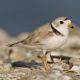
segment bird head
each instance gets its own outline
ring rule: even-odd
[[[64,26],[65,28],[65,26],[70,29],[74,29],[74,27],[71,20],[69,18],[65,17],[60,17],[56,19],[52,22],[56,28],[57,27]]]

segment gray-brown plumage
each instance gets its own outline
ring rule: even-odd
[[[61,24],[59,23],[60,19],[68,20],[67,19],[66,17],[60,17],[58,18],[54,21],[50,23],[44,25],[40,27],[33,32],[25,39],[11,44],[8,44],[8,46],[13,46],[19,43],[28,44],[39,44],[40,40],[45,39],[48,37],[52,36],[56,34],[57,35],[62,35],[63,37],[63,34],[56,29],[54,27],[52,24],[52,23],[56,25],[54,26],[57,27]]]
[[[72,25],[71,20],[67,19],[69,18],[64,17],[60,17],[56,19],[50,23],[44,25],[40,27],[33,32],[25,39],[12,44],[7,45],[10,47],[15,45],[19,43],[21,43],[29,45],[33,44],[34,45],[40,45],[41,47],[44,51],[43,52],[44,54],[42,58],[44,65],[45,69],[49,68],[48,67],[47,63],[47,59],[46,54],[48,50],[52,50],[56,49],[64,44],[68,37],[69,33],[69,29],[72,28],[73,28]]]

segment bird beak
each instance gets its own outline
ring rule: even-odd
[[[70,28],[74,29],[74,28],[73,24]]]
[[[71,20],[67,20],[68,22],[68,27],[72,29],[74,29],[74,25],[72,24]]]

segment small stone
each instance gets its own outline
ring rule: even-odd
[[[62,63],[62,68],[65,70],[69,70],[69,65],[65,63]]]
[[[4,67],[5,71],[10,71],[12,67],[13,66],[9,63],[5,63],[7,64],[4,64]]]
[[[80,58],[72,58],[69,60],[69,64],[70,63],[74,65],[78,65],[79,67],[80,63]]]
[[[59,79],[56,80],[71,80],[71,77],[64,75],[63,75],[57,78]]]
[[[12,68],[11,64],[7,63],[3,63],[5,64],[0,65],[0,72],[9,72],[11,69]]]
[[[80,70],[80,67],[78,66],[73,66],[71,69],[71,71],[76,71],[76,72]]]
[[[62,65],[54,64],[50,67],[52,67],[52,69],[56,69],[63,70],[63,69]]]

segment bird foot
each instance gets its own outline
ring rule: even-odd
[[[49,64],[47,62],[47,55],[41,55],[43,56],[39,55],[38,58],[42,60],[44,71],[48,71],[50,68]]]

